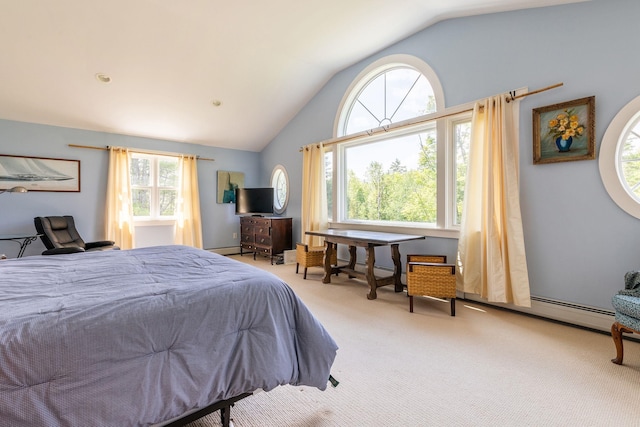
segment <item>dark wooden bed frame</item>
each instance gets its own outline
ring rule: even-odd
[[[184,417],[165,425],[165,427],[180,427],[208,415],[213,412],[220,410],[221,423],[223,427],[229,427],[231,418],[230,417],[230,411],[232,406],[238,401],[244,398],[252,395],[252,393],[243,393],[243,394],[218,402],[198,410]]]

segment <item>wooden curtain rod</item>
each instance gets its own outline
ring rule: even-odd
[[[445,113],[434,113],[422,116],[418,119],[411,119],[391,125],[383,126],[366,131],[362,131],[357,133],[346,136],[334,138],[318,143],[313,143],[308,145],[321,144],[328,146],[367,136],[371,136],[375,133],[382,131],[386,132],[390,130],[400,129],[415,126],[419,124],[460,114],[473,111],[473,108]],[[507,99],[508,102],[531,95],[543,92],[552,89],[563,86],[562,82],[556,84],[518,95],[511,94]],[[299,148],[301,153],[304,149],[308,150],[308,146]],[[452,107],[447,110],[450,110],[456,107]]]
[[[172,157],[180,157],[182,154],[148,150],[142,150],[130,149],[130,151],[134,153],[147,154],[151,154],[167,156]],[[91,146],[72,144],[68,144],[69,147],[90,149],[101,150],[108,150],[109,146],[105,147],[101,147]],[[196,155],[197,160],[215,161],[215,159],[201,157]]]

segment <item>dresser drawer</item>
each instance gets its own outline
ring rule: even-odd
[[[254,228],[254,233],[257,235],[266,236],[270,236],[271,234],[271,227],[268,225],[255,225]]]
[[[251,221],[252,223],[256,228],[261,227],[269,228],[271,225],[271,219],[265,218],[253,218]]]
[[[260,235],[256,234],[255,237],[255,243],[256,245],[265,246],[271,246],[272,242],[271,236],[265,235]]]
[[[267,247],[255,246],[253,250],[258,253],[262,254],[266,254],[270,255],[272,253],[272,249],[271,247]]]

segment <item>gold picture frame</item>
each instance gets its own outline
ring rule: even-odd
[[[582,160],[592,160],[596,158],[595,151],[595,95],[570,101],[533,109],[533,164],[540,164]]]

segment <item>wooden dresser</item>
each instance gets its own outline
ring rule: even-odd
[[[274,256],[281,254],[286,250],[292,249],[292,219],[279,217],[262,217],[244,216],[240,218],[241,232],[241,255],[245,252],[254,253],[254,260],[257,253],[258,254],[269,256],[272,264]]]

